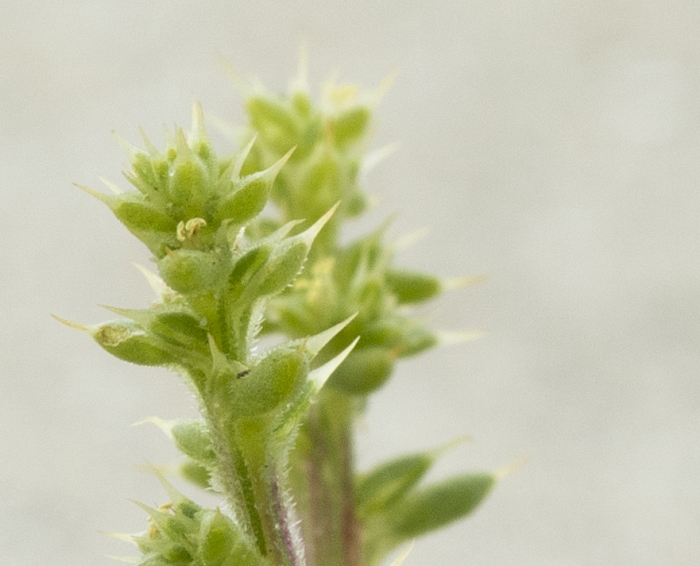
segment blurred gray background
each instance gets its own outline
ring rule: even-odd
[[[163,122],[188,125],[191,96],[198,97],[210,113],[241,124],[241,102],[216,60],[222,53],[243,76],[257,76],[277,90],[295,73],[299,44],[308,41],[312,85],[336,72],[339,80],[374,87],[395,68],[399,76],[378,109],[374,148],[398,140],[402,149],[368,177],[364,186],[382,201],[355,233],[396,212],[395,237],[427,226],[430,235],[398,256],[401,264],[449,276],[487,273],[490,279],[476,287],[453,292],[422,312],[437,329],[484,329],[485,339],[434,351],[403,364],[389,386],[375,397],[359,433],[358,460],[363,467],[404,451],[430,448],[466,433],[476,439],[445,456],[430,477],[438,478],[467,469],[498,468],[526,455],[528,464],[502,482],[487,503],[470,519],[417,543],[405,565],[552,566],[597,565],[695,565],[700,563],[700,261],[700,110],[700,3],[693,0],[348,2],[91,1],[47,2],[5,0],[0,6],[0,563],[11,565],[107,565],[132,548],[97,531],[142,531],[146,517],[128,498],[156,504],[166,498],[155,478],[137,471],[145,462],[170,463],[178,456],[158,429],[129,425],[153,414],[167,419],[193,413],[193,401],[174,376],[113,360],[85,336],[58,325],[48,313],[92,324],[110,317],[97,303],[140,308],[151,299],[150,289],[130,262],[148,262],[146,253],[101,204],[72,187],[73,181],[99,188],[101,175],[126,187],[120,173],[126,158],[110,133],[111,129],[139,144],[138,125],[159,142]]]

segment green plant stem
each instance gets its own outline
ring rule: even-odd
[[[249,474],[239,448],[232,442],[224,424],[218,417],[217,407],[208,405],[204,414],[208,422],[209,428],[214,444],[214,449],[220,464],[218,478],[218,487],[223,493],[234,511],[234,515],[237,521],[248,535],[256,542],[261,554],[266,554],[266,546],[261,524],[254,502]]]
[[[359,527],[355,515],[353,467],[353,431],[354,399],[331,389],[323,391],[317,404],[312,407],[305,430],[310,442],[308,451],[305,455],[305,466],[308,476],[310,527],[307,532],[313,551],[310,555],[310,565],[317,566],[332,564],[347,566],[361,566]]]
[[[271,557],[274,564],[289,566],[304,566],[303,551],[294,544],[291,526],[294,522],[292,510],[285,500],[286,485],[280,469],[270,457],[266,440],[271,433],[263,419],[251,418],[227,427],[218,412],[226,410],[216,406],[208,406],[206,412],[213,438],[218,439],[214,446],[221,466],[220,485],[233,509],[237,510],[236,517],[256,544],[261,555]]]

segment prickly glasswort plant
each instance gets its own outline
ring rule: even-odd
[[[219,157],[210,144],[200,104],[194,103],[191,133],[166,131],[166,148],[160,151],[144,136],[145,151],[125,144],[132,166],[125,176],[137,190],[107,195],[88,189],[152,252],[159,275],[143,270],[159,297],[147,310],[110,309],[122,318],[91,327],[67,323],[87,331],[108,353],[131,363],[174,368],[195,392],[202,419],[167,421],[153,418],[186,456],[179,470],[184,478],[222,496],[222,509],[205,509],[178,492],[155,470],[171,499],[157,509],[141,505],[148,515],[147,531],[121,537],[136,544],[142,556],[127,561],[147,566],[374,566],[401,544],[469,514],[494,487],[495,473],[466,474],[428,487],[418,485],[441,451],[402,456],[361,474],[353,466],[353,425],[370,395],[388,380],[398,360],[437,345],[439,336],[409,317],[407,307],[433,298],[450,285],[435,277],[395,268],[381,229],[345,246],[339,243],[343,222],[364,212],[367,199],[358,184],[375,98],[345,86],[326,86],[320,106],[313,105],[304,82],[296,79],[286,96],[272,95],[259,86],[247,85],[243,92],[249,120],[245,148],[233,156]],[[284,335],[287,340],[260,353],[253,346],[259,333]]]

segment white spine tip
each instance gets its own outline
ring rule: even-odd
[[[186,137],[184,132],[181,128],[177,128],[175,135],[175,146],[177,153],[177,157],[181,159],[186,159],[191,158],[193,154],[192,150],[189,145]]]
[[[469,435],[462,435],[436,448],[432,453],[436,457],[441,456],[459,446],[468,442],[473,442],[473,437]]]
[[[159,418],[160,417],[152,416],[139,421],[132,424],[131,426],[140,426],[144,424],[152,424],[156,426],[167,436],[172,439],[172,434],[171,430],[174,422],[164,420]]]
[[[203,108],[201,102],[193,98],[192,103],[192,111],[191,126],[192,130],[191,134],[193,141],[198,140],[207,140],[208,136],[205,127],[205,121]]]
[[[147,136],[145,132],[142,127],[139,127],[139,131],[145,146],[147,150],[152,156],[156,156],[161,155],[159,151]]]
[[[438,344],[447,346],[459,344],[479,339],[485,336],[485,332],[475,330],[473,331],[445,332],[447,331],[437,332]]]
[[[304,222],[304,220],[292,220],[287,223],[279,228],[268,237],[270,241],[275,242],[280,241],[288,235],[293,228],[300,224]],[[303,237],[303,234],[299,235]]]
[[[358,313],[355,313],[343,321],[331,327],[320,333],[308,338],[305,343],[306,350],[315,356],[337,335],[356,317]]]
[[[168,127],[167,124],[163,124],[163,132],[164,138],[166,142],[166,146],[170,148],[175,147],[175,138],[173,134]]]
[[[529,460],[529,456],[523,456],[508,464],[503,467],[496,470],[494,474],[498,480],[502,480],[518,470],[522,468],[527,464]]]
[[[166,491],[172,502],[176,503],[187,498],[181,493],[167,480],[163,474],[157,467],[150,463],[146,463],[144,467],[144,472],[154,474]]]
[[[100,181],[107,187],[116,195],[120,195],[124,192],[115,184],[102,177],[99,177]]]
[[[240,173],[244,164],[250,153],[257,139],[257,133],[255,133],[251,139],[245,147],[239,153],[236,158],[233,173],[233,179],[236,180],[240,179]]]
[[[420,229],[405,235],[395,241],[393,248],[397,251],[408,248],[414,245],[418,242],[426,237],[429,233],[429,227],[424,227]]]
[[[270,173],[274,179],[282,168],[286,163],[294,152],[298,146],[293,146],[286,154],[279,159],[276,163],[269,167],[266,173]]]
[[[415,542],[413,539],[407,549],[392,562],[391,566],[400,566],[405,560],[413,549]]]
[[[229,61],[221,54],[218,55],[219,62],[227,76],[230,78],[236,89],[243,98],[247,98],[250,94],[252,90],[252,86],[240,76]]]
[[[84,325],[79,323],[68,320],[53,314],[50,315],[59,322],[73,329],[85,332],[90,333],[91,331],[90,327]]]
[[[370,95],[370,104],[374,106],[378,105],[383,98],[390,89],[395,81],[398,75],[398,69],[394,69],[394,70],[387,74],[382,80],[375,91]]]
[[[337,368],[347,357],[353,349],[359,340],[359,335],[352,343],[339,354],[323,365],[310,372],[308,378],[314,385],[317,391],[321,389],[328,379]]]
[[[136,312],[139,312],[130,309],[126,309],[102,304],[98,304],[99,307],[104,309],[110,312],[129,318]]]
[[[364,177],[368,174],[375,168],[398,150],[400,146],[399,142],[395,142],[382,147],[369,153],[362,159],[360,175]]]
[[[321,230],[334,214],[341,202],[339,201],[322,216],[309,228],[300,235],[305,242],[310,246],[313,242]]]
[[[144,276],[151,287],[161,300],[166,295],[174,293],[164,282],[159,276],[140,264],[134,263],[133,264]]]
[[[451,278],[443,280],[443,289],[447,291],[466,287],[474,285],[482,282],[489,277],[485,274],[479,274],[479,275],[456,278]]]
[[[111,132],[113,136],[124,150],[130,157],[138,153],[142,153],[141,149],[122,138],[115,130]]]
[[[89,187],[75,183],[73,185],[93,197],[108,205],[112,204],[109,202],[114,198],[109,195],[106,195]]]

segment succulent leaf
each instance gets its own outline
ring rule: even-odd
[[[459,476],[431,486],[411,495],[399,506],[391,511],[391,532],[401,541],[419,536],[467,516],[481,503],[494,487],[497,479],[495,475],[490,473],[480,473]]]
[[[396,353],[392,350],[378,347],[356,349],[340,366],[331,377],[328,385],[351,395],[367,395],[382,386],[390,376],[393,370]]]
[[[285,345],[270,351],[244,375],[232,376],[230,384],[230,404],[232,412],[235,418],[255,416],[272,410],[280,405],[292,392],[299,380],[308,373],[309,356],[296,345]]]
[[[158,263],[159,271],[166,284],[175,291],[185,294],[205,292],[216,288],[224,275],[222,261],[216,255],[206,252],[196,250],[181,249],[169,252]]]
[[[363,516],[385,510],[400,500],[423,478],[434,462],[434,456],[430,453],[421,453],[397,458],[379,466],[358,478],[355,488],[355,495],[359,514]]]
[[[158,340],[146,333],[144,329],[136,324],[129,321],[113,321],[101,325],[92,330],[92,336],[99,345],[111,354],[125,361],[141,365],[158,366],[176,364],[179,360],[162,345]]]
[[[433,298],[442,292],[442,287],[441,280],[433,276],[407,270],[389,269],[385,274],[387,285],[396,296],[400,304],[407,303],[419,303]]]

